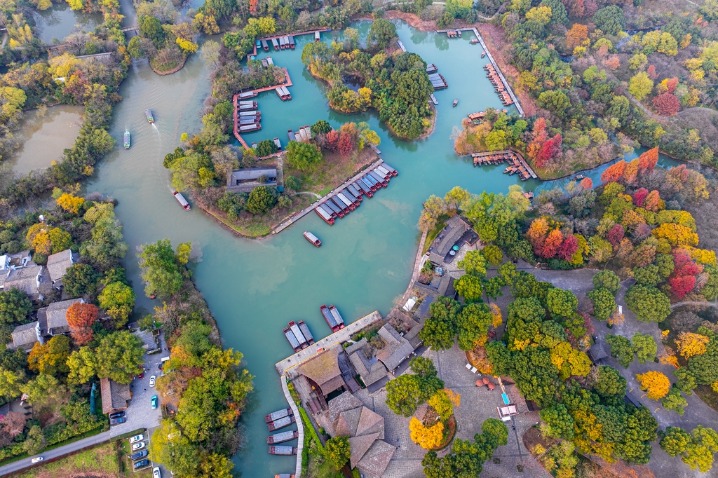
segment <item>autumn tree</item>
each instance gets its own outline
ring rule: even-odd
[[[98,298],[100,305],[115,322],[115,327],[120,328],[126,324],[134,306],[135,300],[134,292],[130,286],[118,281],[119,282],[113,282],[107,285],[100,294]]]
[[[626,164],[626,160],[620,160],[607,168],[601,175],[601,181],[604,183],[619,181],[623,176],[625,170]]]
[[[72,338],[76,344],[80,346],[88,343],[92,340],[93,336],[92,326],[99,317],[99,308],[93,304],[89,304],[80,302],[76,302],[71,305],[66,312],[66,316]]]
[[[659,400],[667,395],[669,392],[671,385],[670,381],[666,375],[657,371],[649,371],[645,373],[636,375],[642,390],[646,391],[646,396],[650,399],[655,400]]]
[[[683,331],[683,332],[679,333],[675,341],[679,354],[686,359],[706,353],[708,344],[710,340],[710,338],[704,335],[696,333]]]
[[[80,209],[85,202],[84,198],[75,196],[75,195],[68,193],[64,193],[56,199],[56,204],[64,210],[73,214],[78,214]]]
[[[53,336],[46,344],[35,343],[28,356],[28,368],[33,371],[43,374],[55,376],[68,373],[69,369],[66,363],[70,353],[70,339],[63,335]]]
[[[585,25],[576,23],[567,31],[566,36],[566,45],[568,49],[572,50],[578,46],[581,46],[588,38],[588,27]]]
[[[646,72],[640,72],[630,78],[629,85],[629,92],[639,101],[643,100],[651,91],[654,85],[653,81]]]
[[[659,114],[665,116],[673,116],[679,112],[681,107],[680,100],[672,93],[667,92],[659,95],[652,99],[653,106],[657,109],[656,110]]]
[[[338,436],[329,439],[325,444],[325,450],[324,448],[325,457],[335,471],[340,471],[349,460],[351,453],[348,437],[342,436]]]

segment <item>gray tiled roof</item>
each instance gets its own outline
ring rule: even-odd
[[[6,289],[13,288],[21,290],[31,296],[37,296],[40,292],[38,283],[43,281],[42,275],[45,269],[41,266],[34,265],[9,271],[4,283],[4,288]]]
[[[60,252],[49,256],[47,262],[47,266],[50,278],[54,283],[61,279],[65,274],[68,268],[72,266],[74,262],[74,258],[71,249],[67,249]]]
[[[377,357],[386,367],[390,371],[394,370],[408,357],[415,351],[409,342],[396,331],[393,326],[386,324],[377,332],[387,345],[377,353]]]
[[[388,465],[396,450],[396,447],[387,443],[382,440],[376,440],[358,463],[357,468],[368,477],[373,478],[381,478]]]
[[[56,335],[65,333],[69,331],[69,327],[67,322],[66,315],[68,309],[72,304],[80,302],[80,303],[84,303],[84,299],[72,299],[53,303],[46,308],[47,326],[47,333],[51,335]]]
[[[34,321],[27,324],[21,325],[16,327],[11,334],[12,340],[12,347],[15,349],[22,349],[29,350],[38,341],[37,332],[38,321]]]

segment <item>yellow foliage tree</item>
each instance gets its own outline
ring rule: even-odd
[[[79,60],[73,55],[67,52],[49,59],[49,72],[55,77],[64,77],[66,78],[70,76],[70,72],[79,64]]]
[[[176,44],[185,52],[189,53],[193,53],[197,51],[198,47],[198,45],[192,41],[186,40],[180,37],[176,37]]]
[[[432,407],[440,417],[442,421],[448,420],[453,413],[454,407],[460,405],[460,395],[449,389],[443,389],[438,391],[427,401],[428,405]]]
[[[652,231],[652,234],[659,239],[665,239],[674,247],[687,245],[692,246],[697,246],[698,242],[698,234],[694,232],[688,227],[679,224],[669,223],[662,224]]]
[[[707,345],[710,339],[705,335],[689,332],[681,332],[675,340],[677,348],[681,356],[687,359],[691,357],[704,354],[707,349]]]
[[[670,381],[666,375],[657,371],[649,371],[643,374],[637,374],[636,377],[640,383],[641,389],[645,391],[648,398],[654,400],[659,400],[666,396],[670,390],[671,385]]]
[[[503,322],[503,319],[500,307],[494,303],[490,303],[489,306],[491,311],[492,319],[492,328],[496,328],[500,327]]]
[[[82,0],[66,0],[71,9],[77,11],[75,10],[80,10],[83,8],[83,4]]]
[[[56,199],[57,205],[66,211],[74,214],[78,214],[80,208],[85,202],[84,198],[80,197],[68,193],[64,193]]]
[[[428,450],[436,448],[440,445],[443,439],[444,429],[444,425],[440,421],[429,427],[425,426],[422,422],[415,417],[412,417],[409,424],[410,436],[413,441],[423,448]]]

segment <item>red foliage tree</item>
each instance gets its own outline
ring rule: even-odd
[[[546,120],[542,117],[538,117],[534,123],[531,142],[527,145],[527,154],[531,159],[535,160],[542,145],[548,138],[548,135],[546,131]]]
[[[626,167],[626,162],[623,160],[621,160],[616,163],[610,166],[602,173],[601,177],[601,181],[605,183],[611,182],[615,182],[622,178]]]
[[[78,303],[71,304],[66,313],[66,317],[70,330],[71,335],[75,343],[79,346],[84,345],[91,341],[93,337],[92,325],[95,323],[99,316],[99,311],[98,307],[92,304]]]
[[[562,137],[560,134],[556,134],[555,136],[544,142],[539,151],[536,158],[536,165],[539,167],[546,165],[549,161],[558,155],[561,150],[562,142]]]
[[[572,234],[570,234],[565,237],[563,241],[559,247],[557,253],[557,257],[564,260],[570,260],[578,249],[578,239]]]
[[[639,169],[641,173],[653,171],[656,165],[659,158],[659,150],[657,146],[653,148],[648,150],[641,154],[638,159],[639,163]]]
[[[672,93],[667,92],[656,96],[653,100],[653,104],[656,109],[658,113],[664,116],[672,116],[676,114],[680,111],[680,102],[678,98]]]
[[[667,92],[673,94],[675,91],[677,87],[679,82],[678,78],[674,77],[667,80],[666,84],[667,88]]]
[[[340,136],[339,132],[335,130],[330,130],[326,135],[326,146],[327,150],[332,151],[336,151],[338,147],[338,144]]]
[[[555,257],[560,247],[564,240],[563,235],[559,229],[554,229],[547,236],[539,255],[544,258],[551,258]]]
[[[582,18],[585,14],[585,7],[584,0],[563,0],[564,5],[568,12],[571,17]]]
[[[591,178],[587,177],[585,177],[585,178],[581,180],[579,184],[584,190],[588,190],[592,188],[593,186],[593,182]]]
[[[339,152],[342,156],[347,156],[351,154],[355,147],[355,144],[353,138],[350,134],[340,133],[337,148]]]
[[[655,65],[651,64],[652,65],[649,65],[646,72],[650,79],[654,80],[656,79],[658,75],[657,74]]]
[[[678,249],[673,252],[674,269],[668,281],[671,289],[671,292],[675,299],[679,300],[694,289],[696,285],[697,277],[703,270],[702,266],[694,262],[689,253],[682,249]]]
[[[251,15],[255,15],[257,14],[257,10],[258,0],[249,0],[249,8]]]
[[[526,234],[526,235],[532,246],[537,255],[542,248],[549,229],[548,222],[544,216],[533,220]]]
[[[594,15],[598,9],[598,5],[596,1],[594,0],[584,0],[584,12],[585,16],[590,17]]]
[[[682,299],[690,292],[694,289],[696,282],[696,276],[681,276],[679,277],[673,277],[669,279],[669,283],[671,290],[672,295],[678,300]]]
[[[660,193],[656,190],[652,190],[646,198],[644,205],[645,209],[655,212],[662,208],[663,202],[660,197]]]
[[[627,185],[632,185],[636,180],[638,176],[639,166],[639,161],[636,159],[627,163],[624,170],[623,177],[623,182]]]
[[[625,230],[621,224],[615,224],[608,232],[606,238],[614,247],[618,246],[625,235]]]
[[[649,192],[646,188],[640,188],[634,193],[633,198],[633,203],[638,207],[642,207]]]

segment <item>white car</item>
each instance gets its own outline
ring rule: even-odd
[[[144,435],[140,434],[130,438],[129,441],[131,444],[134,443],[145,440],[144,439]]]
[[[40,456],[33,458],[31,461],[32,464],[40,462],[44,460],[44,457]]]
[[[141,449],[145,448],[146,445],[145,442],[138,442],[133,444],[131,449],[132,449],[133,452]]]
[[[149,380],[149,385],[150,387],[154,387],[155,386],[156,376],[152,375]]]
[[[161,478],[161,472],[159,467],[154,467],[153,470],[153,478]]]

